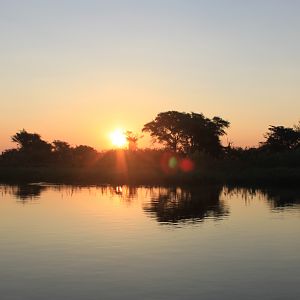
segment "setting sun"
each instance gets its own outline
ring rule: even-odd
[[[127,141],[125,135],[121,129],[115,129],[109,136],[111,141],[114,146],[120,148],[125,146]]]

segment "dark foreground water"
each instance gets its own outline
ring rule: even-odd
[[[82,187],[37,185],[19,186],[2,186],[0,188],[0,299],[56,300],[125,299],[153,300],[168,299],[300,299],[300,192],[295,190],[283,190],[273,189],[263,190],[230,189],[222,187],[176,188]]]

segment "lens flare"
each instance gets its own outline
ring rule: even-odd
[[[195,163],[191,159],[187,157],[183,158],[180,158],[180,156],[173,153],[164,153],[161,158],[161,167],[162,171],[166,174],[174,174],[178,172],[179,171],[186,173],[192,172],[195,168]]]
[[[177,167],[178,162],[176,157],[174,156],[173,156],[169,159],[168,164],[169,168],[174,169]]]
[[[185,158],[180,161],[180,166],[179,164],[180,169],[184,172],[189,172],[193,171],[194,167],[194,163],[191,159],[187,158]]]

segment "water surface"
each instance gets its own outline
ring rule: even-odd
[[[33,184],[20,186],[0,185],[0,299],[52,300],[57,299],[91,300],[96,299],[249,299],[300,299],[300,191],[271,189],[264,190],[234,189],[213,186],[186,188],[107,186],[85,187]]]

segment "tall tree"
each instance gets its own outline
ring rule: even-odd
[[[225,129],[228,128],[230,123],[226,121],[219,117],[214,117],[211,119],[207,118],[202,114],[195,113],[191,113],[188,122],[186,126],[186,133],[189,138],[189,143],[187,144],[187,148],[189,152],[193,152],[197,150],[206,152],[215,156],[220,154],[222,152],[223,146],[222,148],[220,137],[226,134]]]
[[[154,120],[144,125],[142,132],[149,132],[154,142],[158,142],[163,144],[167,148],[175,152],[178,151],[183,150],[187,141],[187,137],[185,131],[184,126],[188,117],[188,114],[175,111],[169,111],[163,112],[158,114]]]
[[[206,118],[203,114],[195,113],[185,113],[173,111],[159,113],[154,120],[144,125],[143,131],[149,132],[154,141],[160,142],[168,148],[174,151],[193,152],[197,150],[206,152],[213,155],[218,155],[222,151],[222,147],[220,137],[225,134],[225,129],[229,127],[229,122],[219,117],[215,117],[212,119]]]

